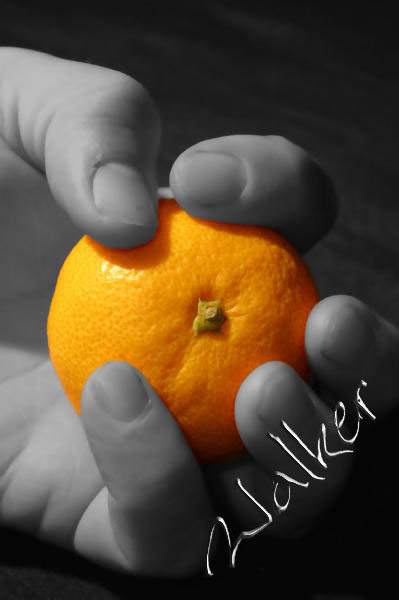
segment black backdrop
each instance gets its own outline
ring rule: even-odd
[[[0,0],[0,44],[26,47],[117,69],[132,75],[148,88],[160,109],[164,128],[159,163],[159,185],[167,185],[169,169],[181,150],[202,139],[237,133],[280,134],[303,146],[317,158],[333,179],[342,206],[336,226],[306,257],[317,280],[322,297],[337,293],[354,294],[397,325],[399,298],[399,211],[397,177],[399,162],[398,74],[399,44],[393,11],[383,2],[366,4],[319,2],[233,2],[226,0],[187,2],[137,2],[105,4],[88,0],[50,3],[12,0]],[[258,593],[274,599],[290,589],[289,597],[328,597],[321,592],[359,593],[359,597],[383,597],[396,577],[396,554],[388,545],[396,542],[398,532],[395,487],[398,414],[387,424],[375,426],[374,435],[360,438],[355,469],[344,495],[311,536],[298,542],[269,542],[260,550],[255,541],[236,570],[207,581],[202,577],[177,583],[131,579],[108,573],[78,558],[10,531],[0,530],[0,600],[46,598],[107,600],[132,597],[135,593],[195,591],[232,594],[242,584],[250,594],[258,584]]]

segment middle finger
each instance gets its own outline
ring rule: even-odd
[[[257,368],[245,379],[238,393],[236,403],[236,421],[242,439],[250,454],[255,460],[262,475],[258,476],[254,486],[260,502],[265,501],[267,509],[275,514],[278,507],[274,502],[274,492],[277,482],[276,495],[279,505],[283,506],[289,502],[282,518],[274,519],[273,530],[277,533],[305,528],[330,505],[345,482],[353,461],[353,445],[343,441],[335,421],[335,414],[297,374],[290,366],[273,360]],[[342,434],[349,440],[349,434],[341,429]]]
[[[318,164],[301,148],[281,136],[232,135],[203,141],[189,148],[178,157],[171,170],[170,183],[174,196],[183,209],[194,217],[224,222],[264,226],[274,229],[280,233],[302,252],[306,251],[330,229],[337,215],[337,200],[330,180]]]

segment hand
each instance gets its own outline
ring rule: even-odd
[[[237,423],[250,454],[228,465],[199,469],[176,423],[142,375],[124,363],[108,363],[91,375],[84,389],[81,418],[76,415],[65,396],[48,358],[45,325],[56,276],[67,253],[84,231],[109,246],[124,247],[143,243],[155,235],[155,163],[160,134],[159,117],[149,96],[137,82],[117,72],[20,49],[1,49],[0,151],[1,269],[3,280],[0,295],[0,521],[80,553],[98,563],[134,574],[178,577],[204,568],[207,544],[215,509],[225,517],[227,509],[240,527],[248,529],[262,517],[237,490],[234,477],[239,476],[252,494],[267,507],[270,503],[268,474],[277,469],[290,471],[284,456],[271,453],[265,433],[287,414],[287,421],[311,446],[320,420],[332,416],[326,404],[328,393],[337,399],[352,397],[363,365],[347,341],[349,329],[339,332],[344,305],[355,305],[360,311],[360,323],[369,324],[371,340],[361,346],[370,350],[367,372],[369,407],[378,416],[390,409],[399,385],[393,362],[398,346],[397,330],[353,298],[335,297],[322,300],[310,315],[305,341],[318,390],[312,392],[284,365],[269,362],[246,378],[237,399]],[[171,188],[182,207],[195,216],[262,224],[278,229],[302,250],[308,249],[331,225],[337,208],[325,177],[305,153],[286,141],[272,137],[238,136],[200,143],[200,149],[232,153],[245,163],[247,182],[244,204],[232,187],[232,172],[204,164],[207,157],[187,151],[178,159],[171,173]],[[333,458],[325,486],[294,493],[292,506],[276,524],[276,533],[293,532],[297,523],[310,525],[314,514],[323,509],[332,492],[340,488],[346,469],[334,467]],[[331,352],[341,356],[347,347],[349,354],[342,367],[322,357],[321,349],[330,317],[336,322]],[[112,385],[113,397],[102,397],[103,405],[118,409],[123,422],[107,414],[98,401],[102,382]],[[271,426],[261,429],[256,414],[260,388]],[[151,406],[137,421],[128,422],[127,404],[138,410],[150,394]],[[309,392],[315,405],[309,420],[304,419],[309,401]],[[213,186],[206,190],[200,180],[203,172]],[[349,314],[349,322],[356,327],[356,317]]]
[[[311,481],[308,489],[292,485],[290,503],[286,512],[276,517],[263,533],[281,536],[299,536],[316,523],[338,495],[346,481],[354,456],[348,453],[328,459],[325,471],[299,447],[280,425],[282,418],[316,455],[321,424],[325,422],[328,451],[350,448],[340,438],[334,420],[334,408],[342,401],[348,410],[349,438],[355,431],[357,413],[352,409],[361,380],[366,380],[367,388],[362,388],[361,397],[379,423],[397,407],[399,395],[399,372],[397,366],[399,351],[399,333],[397,328],[354,297],[339,295],[323,299],[315,306],[308,319],[305,337],[305,346],[312,372],[311,385],[305,384],[292,368],[280,362],[269,362],[255,369],[242,384],[237,396],[235,409],[237,425],[249,454],[229,464],[208,466],[203,470],[218,514],[234,525],[232,544],[239,532],[253,529],[268,521],[264,514],[242,491],[236,483],[238,477],[247,491],[270,512],[273,506],[275,471],[280,471],[302,482]],[[202,142],[185,151],[173,165],[170,180],[173,194],[183,208],[195,217],[232,222],[261,225],[276,229],[303,253],[308,250],[331,228],[337,213],[337,200],[328,179],[314,161],[301,149],[283,138],[272,136],[231,136]],[[278,436],[312,472],[327,479],[315,481],[280,447],[267,436],[268,432]],[[359,436],[369,433],[371,421],[363,411]],[[288,497],[283,493],[279,500],[283,503]]]
[[[132,439],[123,440],[115,430],[107,449],[100,444],[101,436],[113,433],[111,419],[99,423],[103,414],[95,407],[94,421],[88,425],[73,410],[49,361],[46,332],[47,316],[57,274],[69,250],[85,231],[102,243],[123,247],[141,244],[153,237],[156,229],[156,183],[155,168],[160,135],[160,119],[151,99],[140,84],[123,74],[87,64],[81,64],[22,49],[4,48],[0,50],[0,274],[0,523],[29,532],[52,543],[75,550],[98,563],[133,573],[156,575],[190,572],[203,561],[212,513],[199,467],[193,463],[187,447],[179,455],[180,447],[174,440],[183,436],[168,411],[159,404],[146,426],[162,433],[166,422],[164,441],[169,441],[170,455],[147,472],[147,459],[125,462],[122,455],[146,449],[146,429]],[[200,530],[198,551],[187,554],[188,543]],[[123,402],[125,390],[121,380],[116,391]],[[185,479],[179,479],[186,460]]]

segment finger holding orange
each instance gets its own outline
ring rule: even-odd
[[[83,386],[90,374],[100,365],[112,360],[126,361],[143,373],[176,418],[199,462],[218,462],[231,459],[246,451],[236,428],[234,413],[235,398],[242,381],[259,365],[272,360],[282,361],[290,365],[305,379],[309,374],[304,345],[304,336],[307,317],[319,298],[314,282],[305,264],[293,246],[273,230],[257,226],[219,223],[189,216],[173,199],[161,199],[159,203],[159,228],[154,238],[143,246],[126,249],[109,249],[84,235],[67,258],[59,276],[48,318],[48,340],[51,359],[68,397],[78,412]]]
[[[326,234],[333,224],[338,212],[338,204],[333,184],[324,170],[305,150],[284,137],[276,135],[246,135],[240,134],[204,140],[188,148],[175,160],[170,175],[170,186],[179,205],[194,217],[229,223],[264,226],[278,231],[300,251],[305,252]]]

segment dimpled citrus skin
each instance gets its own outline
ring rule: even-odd
[[[234,405],[236,394],[244,378],[256,367],[270,360],[279,360],[289,364],[306,380],[309,374],[304,347],[304,334],[307,316],[319,298],[313,279],[298,252],[276,232],[262,227],[218,223],[190,217],[173,199],[160,199],[159,204],[159,227],[153,240],[144,245],[129,249],[109,249],[85,235],[73,248],[60,271],[48,318],[48,341],[51,360],[67,395],[74,407],[79,412],[81,392],[87,378],[97,367],[111,360],[127,361],[141,371],[177,419],[198,460],[202,463],[225,461],[236,457],[245,451],[235,424]],[[193,329],[199,300],[220,300],[226,319],[218,331],[208,331],[195,335]]]

